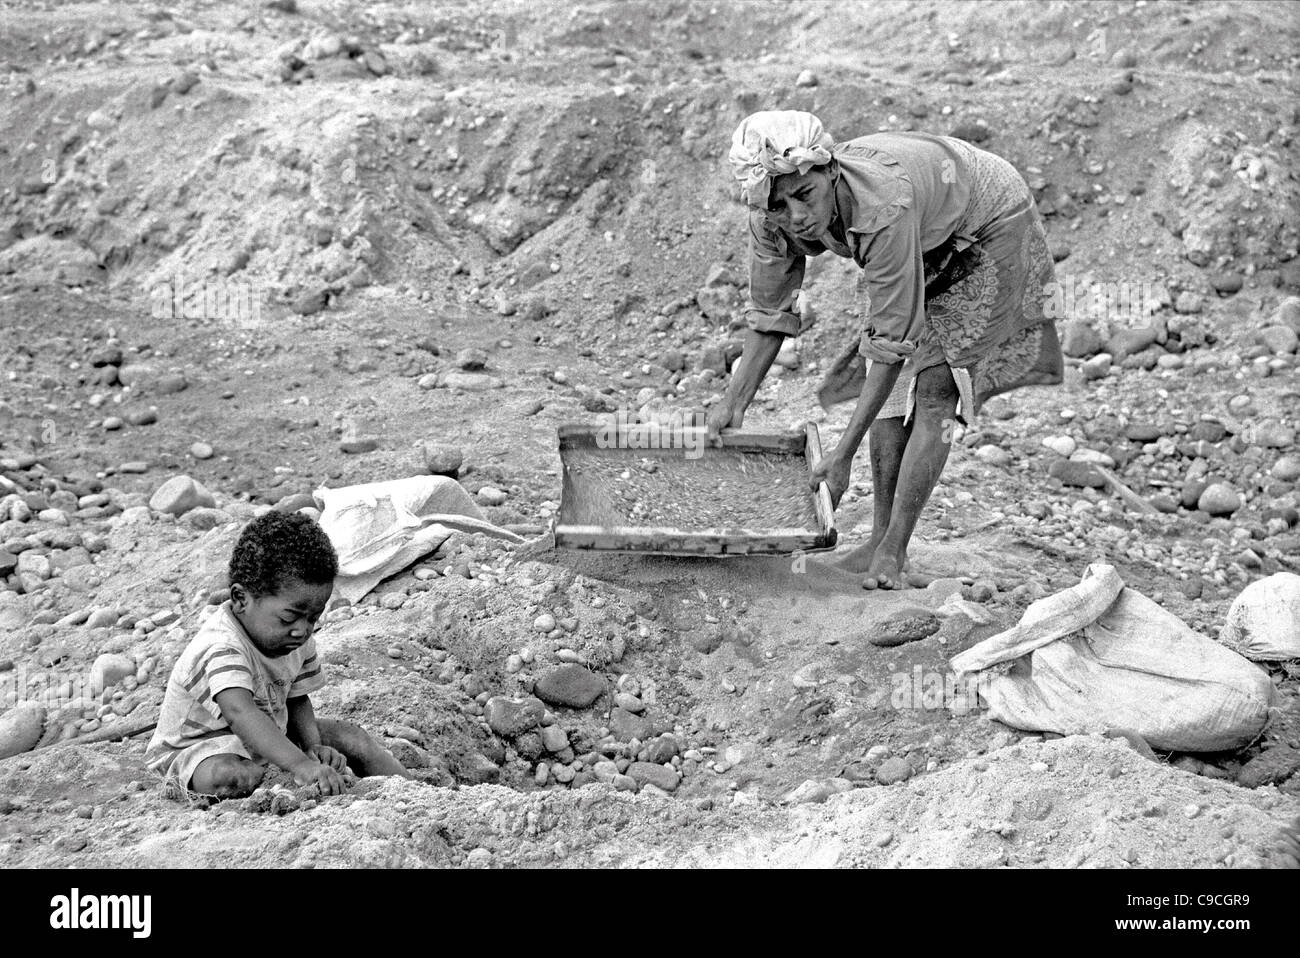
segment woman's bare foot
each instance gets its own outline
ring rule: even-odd
[[[876,553],[883,538],[883,534],[878,537],[874,535],[865,544],[854,549],[841,558],[834,560],[833,564],[845,571],[858,574],[868,573],[874,561]],[[911,569],[911,564],[905,552],[902,561],[902,569],[905,573]]]
[[[890,590],[905,588],[906,584],[904,580],[903,573],[905,558],[888,554],[881,550],[874,558],[863,580],[863,588],[869,590],[883,589]]]
[[[860,574],[864,573],[870,568],[877,548],[883,537],[883,531],[880,535],[873,534],[866,543],[851,550],[841,558],[835,560],[834,564],[845,571]]]

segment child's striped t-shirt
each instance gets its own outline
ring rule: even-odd
[[[248,689],[259,709],[269,715],[283,733],[288,727],[287,701],[319,689],[325,684],[313,638],[283,656],[272,658],[261,653],[248,637],[226,600],[204,624],[178,659],[168,682],[158,724],[144,757],[150,768],[165,774],[177,754],[201,741],[233,733],[214,698],[219,692],[232,688]]]

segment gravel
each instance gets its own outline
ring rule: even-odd
[[[686,530],[795,528],[813,530],[818,525],[811,491],[808,485],[806,464],[802,457],[711,449],[693,460],[674,450],[633,458],[620,451],[578,450],[566,453],[565,520],[573,524],[606,527],[669,527]]]

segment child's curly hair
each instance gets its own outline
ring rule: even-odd
[[[338,573],[337,555],[328,537],[317,522],[302,513],[284,513],[272,511],[250,522],[243,530],[234,548],[228,568],[229,582],[241,584],[255,596],[275,595],[287,582],[295,579],[312,584],[331,583]]]

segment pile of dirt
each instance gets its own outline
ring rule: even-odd
[[[1183,868],[1295,866],[1277,838],[1283,810],[1276,798],[1164,768],[1137,755],[1123,741],[1077,737],[1055,742],[1023,742],[901,786],[833,792],[819,804],[772,803],[739,789],[725,802],[690,802],[599,788],[526,794],[492,785],[445,789],[399,780],[365,780],[347,795],[319,800],[277,783],[247,799],[181,809],[129,777],[134,756],[119,749],[67,748],[21,764],[6,785],[6,864],[36,867],[534,867],[559,864],[574,867],[1136,867]],[[59,826],[32,813],[42,800],[72,823]]]

